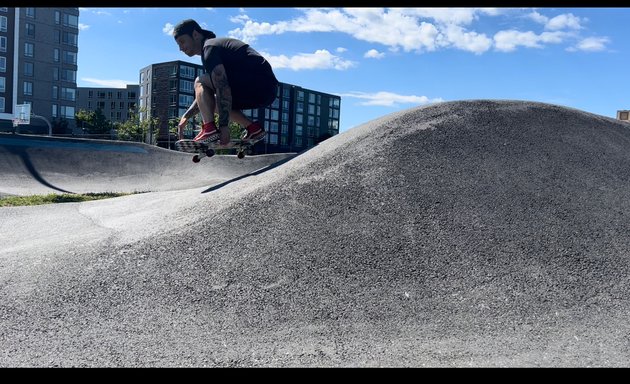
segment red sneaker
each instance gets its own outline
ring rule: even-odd
[[[204,123],[201,130],[197,136],[193,140],[197,142],[214,142],[220,139],[219,131],[213,121],[208,123]]]
[[[262,139],[265,137],[266,133],[262,127],[259,122],[255,122],[246,127],[247,128],[243,131],[242,140],[248,140],[257,141]]]

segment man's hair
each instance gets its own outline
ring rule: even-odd
[[[175,26],[173,30],[173,36],[176,40],[180,36],[186,34],[192,37],[193,31],[197,31],[203,35],[207,38],[215,38],[216,36],[212,31],[204,30],[200,26],[195,20],[191,19],[187,19],[182,21]]]

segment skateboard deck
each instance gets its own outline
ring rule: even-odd
[[[264,137],[256,140],[232,139],[228,144],[222,145],[217,142],[211,143],[196,142],[196,141],[187,139],[185,140],[179,140],[175,143],[176,147],[179,151],[190,153],[194,153],[193,162],[197,163],[204,157],[211,157],[215,155],[215,149],[236,149],[237,156],[240,160],[245,157],[245,151],[259,141],[261,141]]]

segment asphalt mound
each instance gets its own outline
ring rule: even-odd
[[[534,102],[478,100],[442,103],[389,115],[349,130],[264,173],[203,191],[198,201],[183,213],[189,221],[165,228],[158,243],[153,237],[125,244],[110,238],[103,250],[85,255],[75,250],[55,267],[42,272],[32,294],[22,296],[12,315],[5,317],[5,337],[23,335],[4,359],[8,365],[257,366],[624,366],[630,360],[628,314],[630,235],[630,130],[627,124],[574,109]],[[80,262],[85,273],[72,275],[63,266]],[[15,325],[28,316],[30,322],[27,330]],[[40,331],[46,338],[32,336]]]

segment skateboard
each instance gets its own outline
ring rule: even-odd
[[[197,163],[204,157],[211,157],[215,155],[215,149],[236,149],[237,157],[242,160],[245,156],[245,151],[264,138],[264,136],[261,138],[256,140],[232,139],[228,144],[224,145],[219,144],[218,142],[210,143],[197,142],[192,140],[179,140],[175,143],[176,147],[179,151],[195,154],[192,159],[193,163]]]

